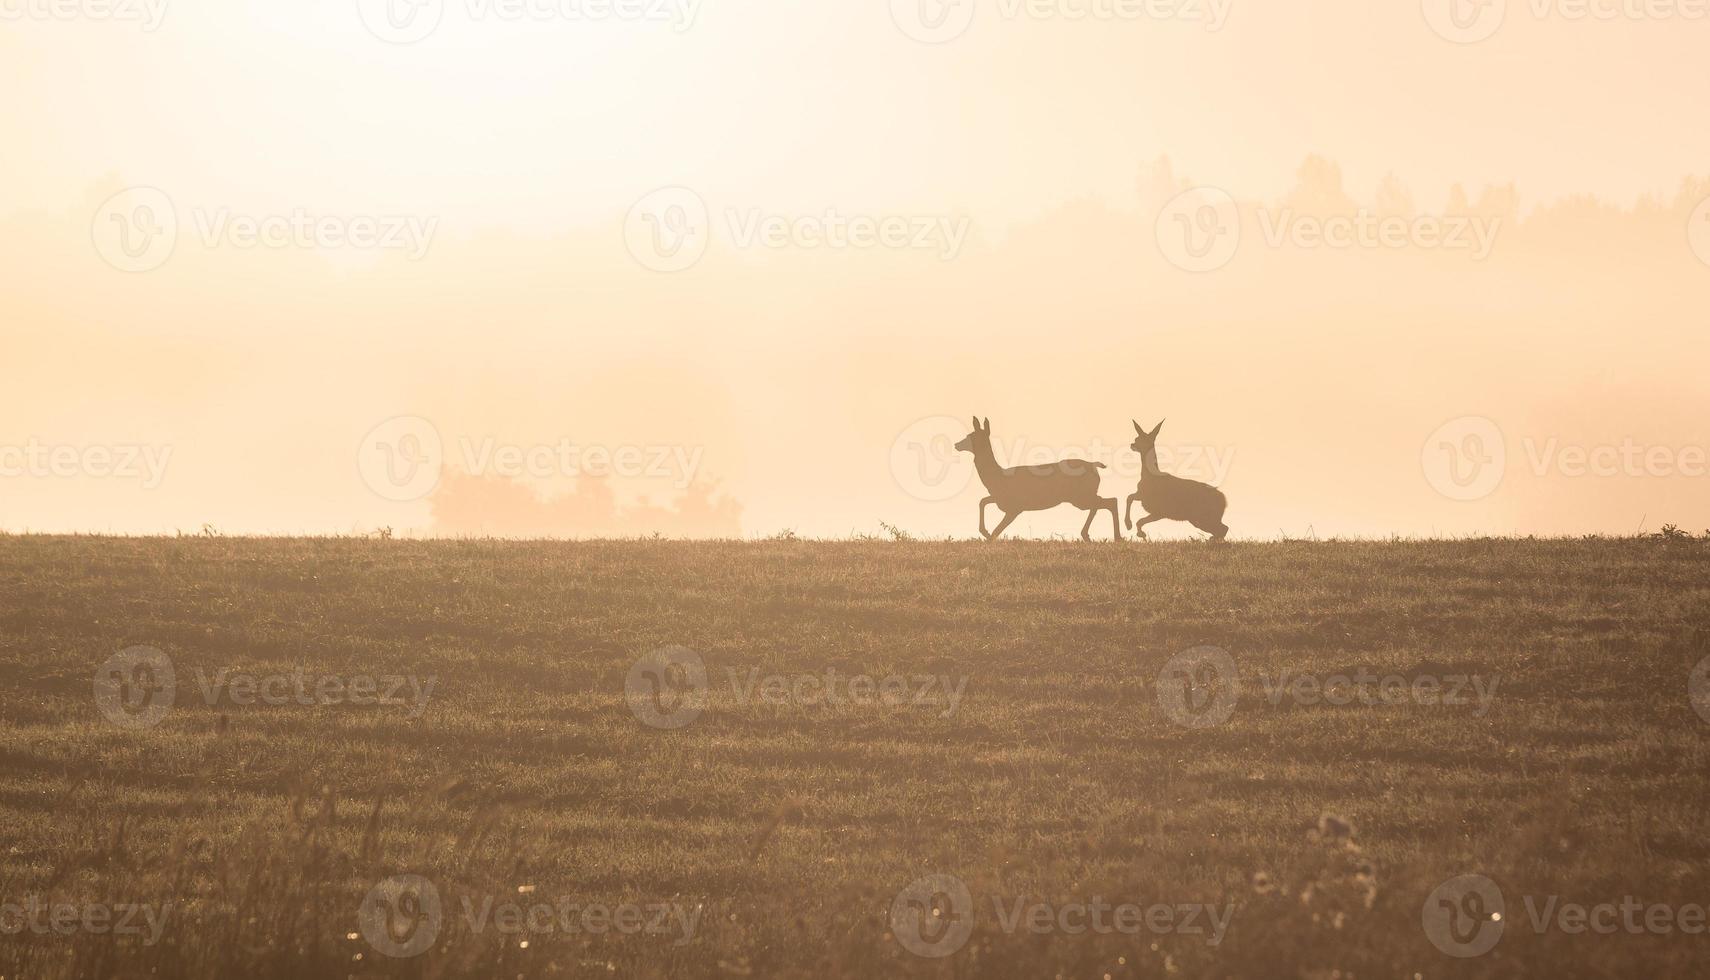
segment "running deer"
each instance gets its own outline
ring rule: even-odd
[[[977,473],[989,494],[980,503],[979,531],[988,541],[997,538],[1021,513],[1049,509],[1065,502],[1088,512],[1081,534],[1083,540],[1091,541],[1089,529],[1097,512],[1108,509],[1111,514],[1115,540],[1121,541],[1116,498],[1099,496],[1100,482],[1099,471],[1105,464],[1078,460],[1064,460],[1049,464],[1003,468],[997,463],[993,449],[989,417],[983,423],[976,417],[973,421],[974,431],[956,445],[955,449],[973,454]],[[986,508],[995,502],[1005,515],[998,526],[989,533],[986,528]]]
[[[1222,521],[1227,503],[1224,493],[1207,484],[1162,473],[1157,462],[1156,440],[1164,421],[1148,432],[1133,420],[1137,435],[1130,448],[1142,455],[1143,469],[1136,493],[1127,498],[1124,523],[1141,539],[1145,539],[1144,525],[1161,520],[1183,520],[1213,536],[1213,541],[1224,541],[1229,529]],[[1136,525],[1132,519],[1132,506],[1138,500],[1147,515]]]

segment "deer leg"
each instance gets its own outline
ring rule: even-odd
[[[1124,515],[1124,525],[1131,529],[1133,528],[1132,511],[1133,504],[1141,498],[1138,492],[1137,492],[1127,498]]]
[[[995,529],[988,535],[988,540],[995,540],[1015,519],[1019,515],[1020,511],[1005,512],[1005,516]]]
[[[1200,530],[1212,535],[1212,543],[1218,543],[1224,541],[1229,530],[1226,524],[1220,522],[1202,521],[1197,521],[1192,524]]]
[[[1091,541],[1089,530],[1092,522],[1097,513],[1102,510],[1102,506],[1087,509],[1086,514],[1086,519],[1083,525],[1081,536],[1084,541]]]
[[[979,530],[982,536],[988,539],[993,535],[987,531],[985,518],[987,506],[995,501],[995,497],[988,496],[981,501],[979,509]]]
[[[1144,532],[1143,528],[1148,524],[1165,519],[1161,517],[1152,515],[1147,515],[1133,527],[1133,531],[1139,539],[1146,539],[1147,535]]]
[[[1116,498],[1101,498],[1102,505],[1100,509],[1108,508],[1112,515],[1113,531],[1113,540],[1118,541],[1122,541],[1120,525],[1118,519]]]

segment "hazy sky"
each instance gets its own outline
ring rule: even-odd
[[[1225,485],[1234,535],[1625,532],[1667,521],[1710,527],[1705,320],[1710,298],[1710,128],[1704,125],[1710,9],[1697,3],[1322,0],[1306,7],[1238,0],[821,0],[373,0],[0,0],[0,261],[0,351],[0,528],[22,530],[426,531],[864,534],[885,520],[918,534],[973,534],[979,490],[946,446],[974,412],[989,417],[1006,454],[1092,455],[1107,463],[1106,495],[1133,492],[1132,417],[1165,426],[1176,470]],[[1075,533],[1080,518],[1065,509],[1016,524],[1023,534]],[[607,500],[575,474],[613,470]]]

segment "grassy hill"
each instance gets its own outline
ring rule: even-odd
[[[1710,937],[1690,928],[1710,894],[1710,726],[1688,695],[1710,649],[1710,545],[1642,540],[1203,544],[773,542],[759,543],[127,539],[0,536],[0,976],[933,976],[986,977],[1672,975],[1710,964]],[[1628,903],[1615,930],[1594,906]]]

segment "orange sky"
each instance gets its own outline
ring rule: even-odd
[[[882,520],[922,535],[973,534],[979,490],[942,444],[973,413],[991,416],[1000,453],[1101,456],[1109,496],[1133,492],[1130,418],[1162,419],[1177,471],[1224,485],[1234,536],[1626,532],[1667,522],[1710,527],[1704,313],[1710,304],[1710,130],[1702,125],[1710,21],[1693,5],[1523,1],[1482,7],[1327,0],[1308,9],[1225,0],[760,3],[747,0],[431,0],[401,29],[410,1],[311,0],[291,5],[209,0],[0,1],[0,76],[18,96],[0,103],[0,339],[12,369],[0,394],[0,528],[15,530],[399,532],[809,534],[874,533]],[[1079,519],[1066,509],[1017,522],[1023,534],[1073,534]],[[450,478],[396,483],[409,459]],[[916,40],[928,21],[957,34],[939,43]]]

